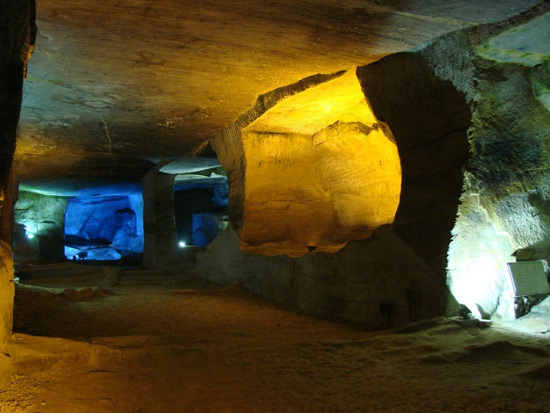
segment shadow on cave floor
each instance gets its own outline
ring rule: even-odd
[[[42,287],[19,286],[16,317],[21,323],[10,343],[10,352],[15,368],[11,381],[0,393],[0,412],[238,412],[467,411],[550,411],[550,348],[546,337],[518,335],[504,327],[479,328],[441,317],[399,330],[370,332],[285,310],[255,296],[241,286],[220,287],[212,285],[199,289],[190,285],[122,285],[78,288],[75,281],[70,289],[45,288],[47,277],[41,277]],[[52,277],[51,284],[60,283]]]

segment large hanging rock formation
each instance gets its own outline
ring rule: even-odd
[[[446,295],[445,280],[460,303],[466,304],[477,316],[513,316],[513,303],[505,265],[517,248],[530,259],[548,259],[548,149],[549,145],[548,76],[549,71],[546,50],[537,43],[548,14],[548,3],[539,7],[500,23],[468,28],[445,35],[411,52],[390,55],[377,62],[357,68],[357,76],[378,123],[391,130],[401,159],[402,181],[401,196],[394,223],[375,232],[368,241],[350,243],[337,254],[310,253],[297,260],[281,257],[270,259],[236,252],[235,235],[226,235],[230,250],[215,242],[201,259],[197,271],[219,281],[241,280],[259,293],[316,313],[356,321],[372,327],[381,316],[379,308],[372,302],[397,302],[394,318],[403,322],[409,294],[415,285],[431,303],[422,309],[422,316],[444,311]],[[249,165],[245,139],[248,123],[240,121],[231,127],[214,145],[232,181],[233,200],[238,200],[231,216],[242,246],[251,230],[247,228],[247,182],[254,179],[260,162]],[[364,254],[373,254],[373,247],[377,252],[376,264],[361,261],[349,251],[362,250]],[[395,251],[400,251],[403,258],[399,270],[391,266]],[[289,196],[270,193],[271,202],[290,202]],[[267,96],[283,99],[289,95],[278,90]],[[254,109],[245,119],[260,118],[264,114]],[[392,282],[394,290],[386,301],[383,294]],[[265,133],[263,139],[275,142],[281,137]],[[268,105],[259,105],[269,117],[270,109],[276,101]],[[526,45],[538,45],[530,52]],[[376,286],[368,284],[376,276]],[[299,228],[303,219],[295,219]],[[527,33],[531,38],[523,42]]]
[[[411,320],[411,308],[415,307],[415,317],[426,317],[444,313],[448,298],[445,282],[446,254],[458,206],[462,182],[462,168],[468,156],[466,131],[470,124],[470,111],[463,95],[447,80],[439,79],[425,59],[419,54],[406,53],[394,55],[345,75],[345,79],[329,79],[321,86],[314,84],[306,91],[308,106],[292,95],[295,85],[291,85],[279,104],[258,115],[251,125],[235,126],[213,143],[230,177],[237,172],[242,179],[231,187],[234,196],[243,203],[232,218],[237,224],[241,250],[269,255],[279,252],[297,256],[313,250],[299,259],[276,257],[271,261],[267,258],[237,252],[234,235],[226,235],[223,242],[213,242],[196,271],[217,281],[243,280],[255,291],[317,314],[354,321],[370,328],[380,328],[387,315],[380,309],[391,308],[392,322],[403,323]],[[315,90],[320,88],[330,89],[330,97],[339,103],[353,101],[354,105],[346,105],[346,110],[330,112],[336,118],[327,122],[330,126],[326,129],[311,121],[322,116],[322,108],[332,103]],[[346,140],[322,138],[336,129],[356,128],[359,120],[367,132]],[[329,158],[330,174],[321,174],[327,158],[315,156],[316,142],[336,145]],[[321,239],[316,225],[323,224],[323,213],[336,213],[337,219],[330,221],[326,232],[335,238]],[[320,252],[334,246],[338,249],[353,239],[369,239],[350,243],[336,254]],[[347,87],[354,82],[362,86],[363,92],[354,95]],[[350,233],[345,216],[355,220]],[[251,234],[256,235],[256,249],[250,246]],[[304,131],[299,135],[290,135],[289,130]],[[254,192],[262,189],[262,195],[254,198]],[[345,183],[346,188],[334,187],[339,182]],[[311,188],[320,188],[317,195]],[[302,147],[293,142],[305,142]],[[317,110],[303,110],[310,106]]]

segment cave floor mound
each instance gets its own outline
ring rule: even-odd
[[[107,294],[93,295],[81,301],[61,300],[28,313],[21,328],[11,337],[10,352],[14,365],[14,373],[6,388],[0,391],[0,412],[28,413],[67,412],[300,412],[523,411],[550,411],[550,347],[547,326],[531,323],[534,335],[514,330],[511,325],[494,322],[490,328],[481,328],[472,323],[460,323],[453,319],[438,318],[405,329],[371,332],[282,309],[251,294],[240,286],[202,290],[156,286],[112,286]]]

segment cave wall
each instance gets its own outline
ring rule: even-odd
[[[65,260],[64,251],[64,234],[65,214],[69,198],[64,197],[44,195],[28,191],[19,191],[18,198],[15,205],[14,214],[15,225],[14,232],[13,252],[15,261],[19,263],[32,261],[51,262],[61,261]],[[32,240],[26,234],[32,234]]]
[[[228,201],[228,211],[229,219],[236,231],[240,234],[243,226],[243,212],[245,201],[245,171],[246,167],[242,137],[242,130],[254,122],[267,111],[272,108],[281,100],[302,92],[314,86],[342,76],[345,71],[326,75],[322,74],[312,75],[289,86],[279,88],[259,96],[252,108],[243,114],[220,134],[210,141],[212,147],[216,154],[223,169],[227,174],[229,187]]]
[[[351,322],[372,330],[405,324],[415,320],[444,314],[447,310],[448,291],[443,280],[437,278],[432,270],[418,257],[414,251],[395,234],[391,226],[383,226],[378,228],[368,240],[352,241],[337,253],[308,253],[296,259],[285,255],[271,257],[246,253],[239,249],[240,240],[236,232],[230,227],[211,243],[205,252],[197,254],[195,273],[222,284],[242,282],[253,291],[287,306],[332,319]],[[388,315],[382,314],[381,305],[385,305],[391,309]]]
[[[178,236],[178,240],[186,243],[186,245],[193,245],[203,247],[207,246],[211,240],[215,238],[221,231],[216,223],[220,221],[221,217],[227,215],[227,204],[223,205],[223,190],[226,185],[218,186],[202,188],[194,188],[182,190],[178,190],[174,192],[175,213],[175,219]]]
[[[10,194],[9,177],[15,145],[17,129],[21,105],[23,80],[25,76],[27,62],[32,51],[36,35],[35,17],[36,9],[34,0],[5,0],[0,8],[0,190],[2,203],[11,203],[15,200]],[[14,289],[13,280],[13,262],[11,248],[11,225],[12,219],[10,207],[0,209],[0,218],[3,222],[0,237],[0,386],[4,384],[9,374],[11,366],[7,349],[7,342],[11,333]],[[11,185],[11,192],[15,191],[15,185]]]
[[[536,54],[537,61],[526,64],[525,53],[516,52],[502,60],[488,56],[482,45],[506,30],[524,33],[518,26],[531,20],[540,10],[514,17],[504,22],[467,28],[438,38],[414,51],[387,56],[379,61],[357,69],[357,75],[369,104],[381,125],[387,125],[396,140],[402,167],[402,193],[394,224],[387,231],[391,236],[350,243],[338,254],[308,254],[296,260],[286,257],[266,258],[237,252],[235,238],[222,253],[220,243],[214,242],[201,259],[197,271],[219,281],[232,282],[240,280],[257,292],[315,313],[327,316],[334,315],[373,327],[379,314],[374,307],[363,304],[361,317],[352,311],[338,311],[348,302],[371,303],[376,291],[385,292],[384,281],[360,288],[380,267],[391,268],[393,248],[421,263],[437,286],[428,295],[444,297],[444,279],[459,302],[466,304],[478,316],[513,316],[513,305],[505,262],[514,260],[512,253],[518,249],[517,259],[549,259],[549,155],[550,59]],[[384,280],[395,280],[396,291],[407,291],[410,287],[402,276],[411,267],[406,259],[399,267],[388,270]],[[360,249],[367,256],[377,251],[377,264],[367,263],[347,251]],[[335,267],[347,268],[347,274],[357,273],[357,277],[344,274]],[[241,163],[241,175],[246,176],[246,163]],[[242,235],[242,216],[236,233]],[[242,159],[242,153],[234,152],[235,159]],[[317,276],[308,271],[310,264]],[[317,279],[309,285],[306,279]]]
[[[270,257],[243,252],[242,237],[246,229],[246,196],[242,199],[244,214],[239,220],[241,231],[228,230],[210,244],[206,252],[199,254],[195,273],[218,282],[229,283],[240,281],[257,293],[311,313],[353,322],[372,329],[407,323],[413,319],[445,314],[456,304],[449,295],[445,280],[446,256],[462,187],[462,168],[468,156],[467,130],[470,124],[470,111],[464,95],[454,87],[450,81],[438,79],[424,58],[413,53],[406,53],[391,56],[379,62],[357,70],[357,77],[377,119],[376,127],[393,133],[401,161],[403,183],[395,223],[378,227],[367,240],[351,241],[337,253],[311,252],[296,259],[283,254]],[[265,152],[265,163],[270,161],[270,155],[283,153],[285,136],[278,134],[271,142],[284,141]],[[293,176],[275,175],[282,185],[290,185],[305,179],[314,179],[306,175],[295,180]],[[348,175],[332,165],[331,172],[336,179],[349,179]],[[234,161],[246,168],[262,165],[262,158],[255,163]],[[314,175],[319,169],[318,162],[312,162],[309,171]],[[247,150],[245,133],[239,135],[240,143]],[[240,184],[246,194],[249,178]],[[390,308],[393,313],[384,315],[380,308]],[[298,228],[302,220],[290,214]],[[261,138],[274,138],[265,132]],[[269,187],[265,187],[265,196],[269,197]],[[369,197],[367,189],[360,196]],[[242,152],[231,154],[238,159]],[[366,150],[360,156],[369,156]],[[251,172],[245,169],[244,176]]]
[[[393,222],[397,208],[401,185],[401,170],[396,146],[390,134],[376,124],[358,121],[354,122],[337,121],[323,128],[312,135],[292,133],[248,132],[243,133],[243,143],[246,160],[244,224],[241,234],[241,249],[255,254],[300,256],[313,247],[319,251],[336,252],[350,240],[367,238],[378,226]],[[366,104],[364,117],[369,113]]]
[[[513,317],[513,296],[505,263],[517,260],[547,260],[550,256],[550,111],[539,97],[543,89],[544,70],[548,70],[548,62],[533,67],[522,64],[496,61],[477,56],[475,63],[478,84],[476,90],[474,121],[470,133],[470,142],[474,155],[467,168],[467,178],[457,222],[453,231],[454,240],[449,251],[449,283],[455,295],[477,314],[484,316],[497,315]],[[516,257],[511,256],[516,250],[520,250]]]
[[[68,259],[109,260],[117,260],[123,257],[136,256],[143,251],[144,238],[143,227],[143,203],[141,195],[113,195],[82,197],[76,197],[71,199],[67,207],[65,223],[65,254]]]
[[[406,52],[388,56],[375,63],[357,68],[357,74],[365,94],[376,117],[390,127],[396,140],[402,167],[402,182],[401,197],[394,225],[396,233],[444,280],[446,272],[447,252],[456,215],[463,182],[463,167],[469,155],[469,149],[466,133],[471,123],[470,109],[466,103],[465,95],[456,89],[450,81],[439,79],[427,62],[419,53]]]
[[[175,175],[162,173],[159,170],[160,165],[150,169],[145,175],[142,181],[143,205],[143,227],[144,235],[143,266],[150,268],[157,268],[169,266],[177,263],[178,258],[181,254],[178,244],[177,232],[175,220],[174,191],[174,185]]]
[[[549,259],[548,246],[548,184],[550,176],[548,167],[549,125],[548,97],[550,88],[548,79],[550,55],[548,41],[549,3],[543,3],[538,7],[499,23],[476,26],[448,34],[433,41],[417,51],[429,65],[438,78],[449,81],[464,94],[472,113],[472,124],[468,132],[470,158],[464,169],[464,183],[457,217],[448,251],[447,282],[453,294],[459,302],[466,304],[477,317],[514,317],[513,296],[505,263],[517,260]]]

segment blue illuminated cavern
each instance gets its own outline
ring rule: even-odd
[[[143,252],[143,202],[140,195],[120,196],[106,195],[108,196],[78,197],[73,198],[68,202],[65,218],[65,255],[67,259],[78,260],[117,260],[122,257],[137,255]]]

